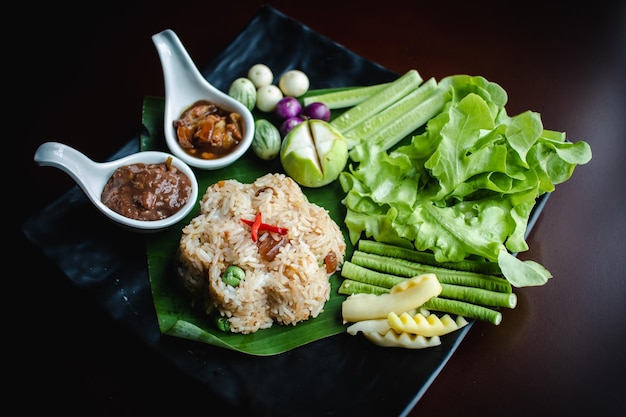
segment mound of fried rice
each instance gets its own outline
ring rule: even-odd
[[[228,318],[230,331],[246,334],[270,327],[275,323],[295,325],[299,322],[316,317],[321,313],[330,296],[330,276],[341,267],[345,255],[346,245],[342,232],[324,208],[310,202],[295,181],[282,174],[266,174],[250,184],[241,183],[236,180],[221,181],[210,186],[201,200],[201,213],[183,228],[178,253],[178,273],[185,287],[191,295],[193,304],[202,308],[208,314],[218,311],[221,316]],[[243,223],[241,219],[253,220],[260,211],[264,223],[287,228],[288,232],[285,237],[273,232],[260,232],[257,243],[253,241],[250,226]],[[245,278],[236,286],[227,285],[222,279],[222,274],[229,265],[235,265],[245,270]],[[264,239],[282,240],[272,260],[260,255],[259,246]],[[325,263],[332,265],[329,272]],[[336,262],[326,261],[333,258]]]

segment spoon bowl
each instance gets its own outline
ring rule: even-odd
[[[246,106],[214,86],[206,80],[198,70],[175,32],[169,29],[151,36],[159,55],[164,75],[165,92],[164,134],[167,145],[171,153],[192,166],[203,169],[212,170],[226,167],[240,158],[248,149],[252,143],[254,135],[254,119],[252,114]],[[227,155],[214,159],[204,159],[191,155],[184,150],[179,143],[173,123],[187,109],[200,100],[206,100],[229,112],[234,112],[242,115],[243,129],[243,138],[234,150]]]
[[[109,162],[95,162],[79,151],[69,146],[55,142],[46,142],[39,146],[35,153],[34,160],[38,165],[55,167],[69,174],[80,187],[95,207],[111,220],[128,229],[141,232],[157,232],[171,227],[187,216],[194,207],[198,198],[198,183],[194,172],[186,163],[175,156],[159,151],[148,151],[140,152]],[[156,164],[165,162],[171,156],[172,164],[189,178],[192,188],[188,201],[181,209],[172,215],[163,219],[150,221],[132,219],[116,212],[102,202],[101,195],[108,180],[119,167],[139,163]]]

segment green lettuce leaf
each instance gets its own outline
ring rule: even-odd
[[[511,284],[516,287],[537,286],[544,285],[553,275],[544,267],[535,261],[529,260],[523,261],[504,250],[498,255],[498,263],[504,275]]]

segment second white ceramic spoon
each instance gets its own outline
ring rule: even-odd
[[[254,135],[254,119],[252,114],[246,106],[215,87],[204,78],[195,65],[175,32],[168,29],[152,36],[153,42],[157,49],[161,61],[164,77],[165,91],[164,135],[169,149],[172,153],[192,166],[204,169],[218,169],[229,165],[241,157],[248,149],[252,143]],[[179,144],[173,124],[174,120],[178,119],[184,111],[199,100],[208,100],[225,110],[241,114],[244,125],[244,137],[236,149],[227,155],[217,159],[202,159],[188,154]]]

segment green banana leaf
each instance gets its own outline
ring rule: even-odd
[[[147,240],[148,270],[154,304],[161,333],[209,344],[253,355],[266,356],[279,354],[309,343],[344,332],[347,326],[342,323],[341,304],[346,297],[337,293],[341,279],[339,271],[330,278],[331,294],[322,312],[318,317],[299,323],[295,326],[275,324],[270,329],[264,329],[248,335],[229,333],[218,330],[207,315],[200,311],[191,308],[190,301],[178,283],[175,270],[175,257],[183,226],[199,213],[199,206],[175,227],[151,236]],[[248,183],[269,172],[284,173],[279,160],[262,161],[250,149],[241,159],[231,166],[215,171],[194,169],[199,183],[200,200],[208,186],[222,179],[236,179],[241,182]],[[141,136],[141,150],[167,150],[163,133],[164,98],[146,96],[143,104],[142,121],[146,131]],[[328,210],[330,215],[342,229],[347,246],[346,259],[351,256],[352,250],[344,224],[345,208],[341,202],[344,194],[339,182],[335,181],[327,186],[314,189],[302,188],[310,202],[318,204]]]

